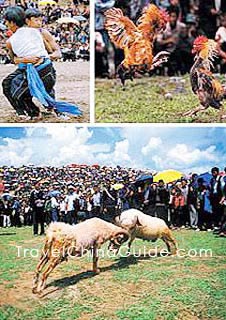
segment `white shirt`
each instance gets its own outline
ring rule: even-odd
[[[95,193],[92,198],[93,202],[93,205],[96,206],[100,206],[100,193],[98,192],[99,193]]]
[[[88,200],[87,205],[87,211],[90,212],[92,211],[92,206],[90,202]]]
[[[68,194],[65,199],[65,201],[67,205],[67,211],[73,211],[74,209],[74,201],[77,199],[79,199],[79,196],[75,193],[71,193],[73,194]]]
[[[51,200],[51,208],[53,209],[58,207],[59,205],[55,197],[52,197]]]
[[[21,27],[9,38],[12,48],[14,54],[18,57],[36,56],[37,57],[48,57],[48,53],[45,48],[42,36],[41,35],[40,31],[34,28],[26,27]]]
[[[66,202],[64,200],[60,202],[60,211],[62,212],[66,211]]]
[[[221,7],[221,0],[215,0],[215,7],[217,11],[219,11]]]
[[[217,31],[215,36],[215,40],[220,42],[221,43],[226,42],[226,28],[222,26],[220,27],[219,27]]]

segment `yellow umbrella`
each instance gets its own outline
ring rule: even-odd
[[[80,24],[78,23],[80,22],[75,19],[71,17],[61,17],[63,18],[59,18],[56,22],[60,24],[66,23],[65,24],[69,23],[78,24]]]
[[[52,5],[56,5],[56,2],[52,0],[42,0],[38,2],[38,5],[43,6],[47,5],[48,4]]]
[[[116,191],[121,189],[125,186],[123,184],[120,183],[112,185],[112,189],[116,190]]]
[[[154,182],[158,182],[159,180],[163,180],[165,184],[166,183],[169,183],[175,181],[179,179],[183,176],[183,173],[180,172],[175,170],[167,170],[160,172],[154,176]]]

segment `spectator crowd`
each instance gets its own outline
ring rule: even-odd
[[[201,175],[193,174],[187,177],[185,176],[178,180],[167,184],[162,180],[154,182],[152,174],[129,168],[109,167],[96,165],[90,166],[74,164],[58,168],[54,167],[47,167],[23,166],[18,168],[5,166],[0,168],[0,226],[7,227],[33,226],[34,235],[43,234],[46,226],[52,221],[61,221],[71,224],[75,224],[82,220],[97,217],[110,221],[121,212],[130,208],[140,209],[146,214],[164,219],[172,229],[189,228],[199,231],[213,231],[221,236],[226,237],[226,168],[221,173],[218,167],[211,168],[211,173]]]
[[[152,1],[146,0],[132,0],[128,1],[114,0],[95,0],[96,22],[96,77],[109,77],[113,76],[117,67],[123,59],[123,52],[110,43],[108,35],[104,27],[104,12],[114,6],[121,8],[125,15],[135,22],[141,14],[143,10],[150,2],[167,11],[169,15],[169,20],[163,33],[159,34],[155,40],[154,49],[155,54],[163,50],[169,51],[170,55],[169,62],[155,72],[158,74],[172,76],[183,75],[189,71],[193,63],[193,56],[191,52],[193,43],[195,39],[198,35],[205,35],[211,39],[215,39],[219,44],[219,60],[217,66],[217,72],[226,73],[226,0],[156,0]]]
[[[38,9],[42,12],[43,22],[43,28],[47,29],[53,36],[60,48],[62,55],[62,61],[74,61],[81,59],[85,61],[89,61],[89,51],[90,53],[89,44],[89,14],[90,16],[89,7],[89,1],[79,1],[75,0],[67,5],[61,5],[56,1],[43,1],[47,5],[38,5],[39,2],[34,0],[23,0],[19,1],[16,1],[16,5],[21,7],[25,10],[32,8]],[[4,25],[4,13],[9,5],[5,0],[1,6],[0,2],[0,63],[10,63],[10,60],[7,54],[6,47],[6,40],[11,35]]]

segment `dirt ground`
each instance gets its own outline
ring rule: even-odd
[[[192,248],[200,249],[211,248],[214,255],[182,258],[178,256],[152,257],[138,254],[144,245],[143,240],[135,240],[133,247],[135,255],[113,258],[100,256],[99,267],[101,271],[98,276],[91,271],[92,266],[91,257],[73,258],[66,262],[61,263],[50,275],[47,281],[47,287],[39,294],[32,294],[32,281],[39,258],[28,254],[23,255],[24,250],[41,249],[44,242],[44,236],[33,238],[31,227],[24,227],[16,229],[0,229],[0,319],[36,320],[40,319],[59,320],[66,319],[91,320],[120,320],[124,319],[131,320],[137,319],[142,320],[148,319],[169,320],[204,320],[211,319],[218,320],[225,319],[225,253],[224,238],[215,237],[210,233],[198,233],[191,230],[180,230],[173,232],[180,248],[184,248],[186,252]],[[161,250],[163,244],[160,240],[157,249]],[[17,245],[22,249],[18,257]],[[150,243],[150,253],[154,249]],[[108,245],[104,245],[105,250]]]
[[[0,85],[0,123],[8,122],[64,122],[89,122],[90,117],[89,110],[89,62],[78,61],[74,62],[58,62],[54,63],[55,68],[57,73],[57,82],[55,87],[57,100],[69,102],[74,103],[80,107],[84,114],[80,117],[75,118],[73,117],[66,121],[55,117],[55,115],[51,114],[43,113],[42,119],[38,120],[32,120],[24,121],[17,117],[13,109],[3,94],[2,90],[2,86]],[[0,84],[2,81],[7,75],[15,70],[15,65],[4,65],[0,64]],[[45,111],[44,109],[41,111]]]

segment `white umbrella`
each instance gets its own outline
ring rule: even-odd
[[[76,19],[69,17],[61,17],[63,18],[59,18],[57,21],[57,23],[62,24],[63,24],[66,23],[64,24],[70,23],[75,24],[79,24],[79,23]]]
[[[84,16],[78,15],[79,16],[74,16],[74,20],[75,19],[78,21],[86,21],[87,20]]]

